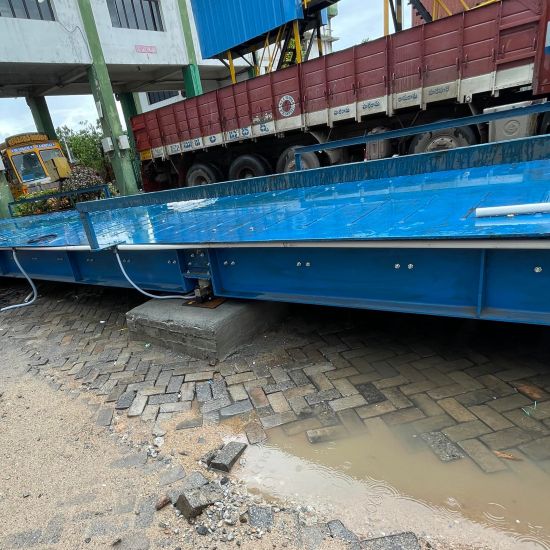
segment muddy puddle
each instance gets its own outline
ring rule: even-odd
[[[240,476],[245,479],[251,488],[273,496],[312,504],[318,509],[344,521],[353,531],[363,536],[378,536],[409,529],[439,544],[438,548],[489,548],[493,550],[515,550],[550,549],[550,476],[528,460],[507,461],[508,471],[485,474],[467,458],[445,463],[436,458],[424,443],[410,433],[390,431],[385,425],[377,425],[361,436],[333,442],[310,445],[304,434],[288,437],[281,431],[273,430],[268,441],[261,446],[249,446],[246,463],[240,468]]]

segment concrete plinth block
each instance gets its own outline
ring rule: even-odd
[[[127,324],[131,335],[138,339],[165,346],[197,358],[222,360],[280,321],[285,316],[286,308],[284,304],[268,302],[257,302],[225,301],[214,309],[184,306],[181,300],[152,300],[133,309],[126,314]]]

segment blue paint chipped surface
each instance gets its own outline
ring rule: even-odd
[[[491,218],[475,218],[475,207],[546,202],[550,200],[550,160],[528,162],[383,179],[298,188],[236,196],[216,197],[90,212],[90,217],[101,248],[116,245],[244,243],[290,241],[409,239],[535,238],[550,236],[550,214],[541,214]],[[0,221],[0,247],[87,245],[87,241],[78,213],[73,211],[62,213]]]

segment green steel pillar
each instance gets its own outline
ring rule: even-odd
[[[48,108],[45,97],[41,96],[32,96],[25,99],[30,109],[38,132],[47,134],[50,139],[57,139],[57,137],[53,123]]]
[[[117,95],[121,105],[126,125],[128,135],[130,140],[135,143],[131,125],[131,118],[138,114],[138,109],[135,101],[134,94],[130,92],[125,92]]]
[[[4,171],[0,169],[0,218],[5,218],[10,217],[9,214],[8,204],[14,200],[8,183]]]
[[[185,92],[186,97],[194,97],[203,93],[194,44],[187,4],[187,0],[178,0],[184,37],[189,61],[189,65],[183,69],[183,73]]]
[[[118,140],[123,134],[122,128],[118,114],[111,84],[91,6],[90,0],[78,0],[79,7],[90,49],[93,64],[88,70],[88,78],[97,107],[104,136],[111,138],[114,150],[108,153],[114,172],[117,187],[122,195],[128,195],[138,193],[138,188],[132,163],[131,149],[121,149]]]

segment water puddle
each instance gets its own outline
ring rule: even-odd
[[[304,434],[288,437],[280,430],[272,430],[267,444],[248,447],[246,464],[240,468],[240,474],[253,489],[278,497],[309,503],[343,521],[358,534],[374,536],[400,531],[411,530],[436,542],[443,542],[442,548],[489,548],[493,550],[529,550],[550,549],[550,476],[528,460],[507,463],[508,471],[491,474],[484,473],[468,458],[445,463],[436,458],[424,443],[410,434],[391,431],[382,423],[360,436],[334,442],[310,445]]]

